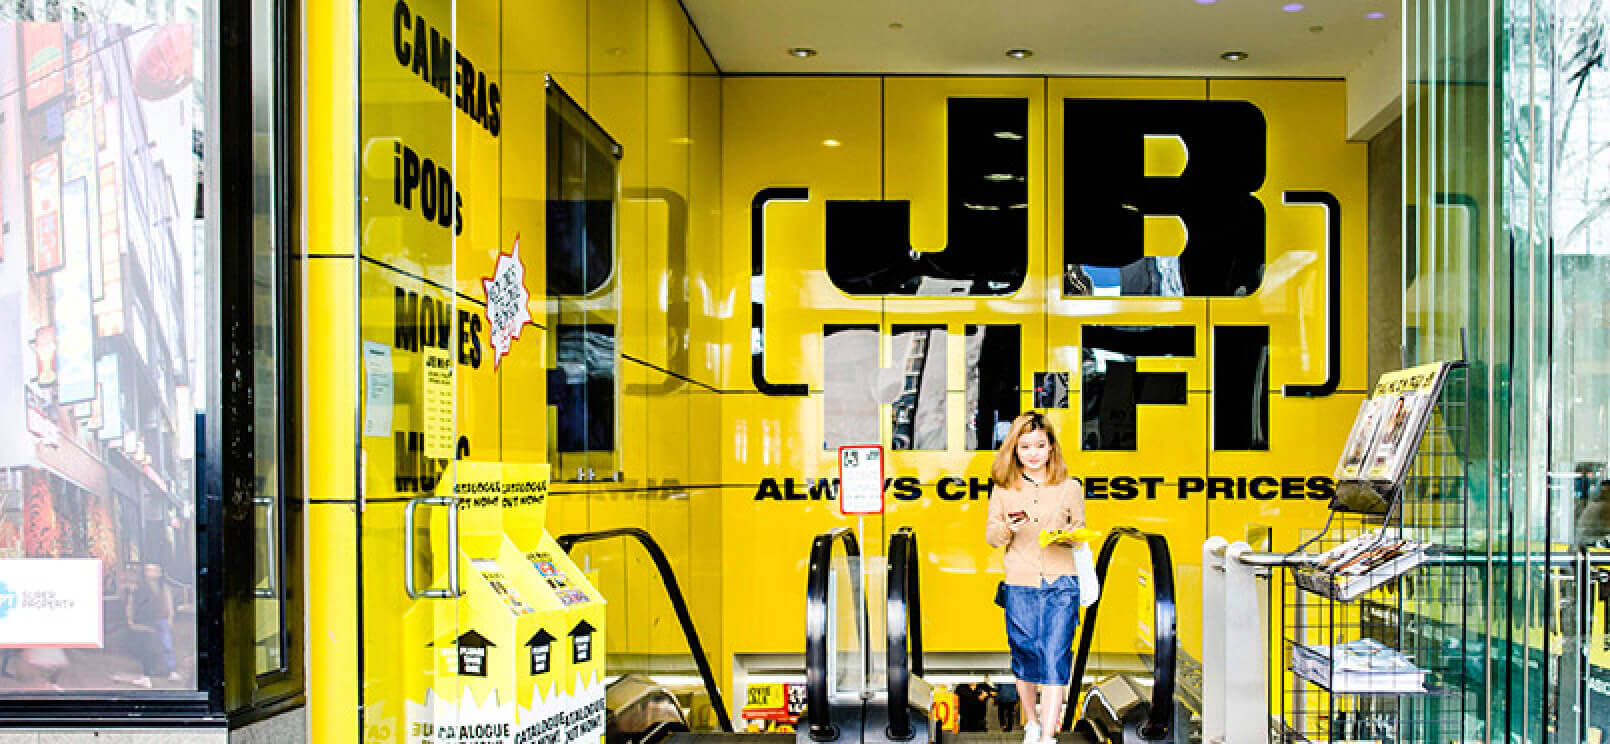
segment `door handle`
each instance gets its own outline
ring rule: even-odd
[[[458,562],[459,544],[457,499],[452,497],[419,497],[410,500],[405,507],[404,524],[404,578],[406,592],[411,599],[453,599],[461,597]],[[448,589],[417,589],[414,559],[416,554],[415,535],[416,512],[419,505],[444,506],[450,509],[448,516]]]
[[[267,510],[266,521],[271,538],[266,549],[268,561],[267,570],[268,586],[254,588],[254,596],[259,599],[275,599],[279,597],[278,558],[281,547],[278,525],[275,520],[275,498],[266,496],[255,496],[252,500],[254,509],[262,508]]]

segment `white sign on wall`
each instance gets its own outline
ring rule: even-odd
[[[884,466],[883,447],[876,445],[861,446],[844,446],[839,448],[839,502],[842,515],[882,514],[884,510]]]
[[[102,589],[102,565],[100,559],[0,559],[0,648],[49,647],[98,648],[103,646]]]

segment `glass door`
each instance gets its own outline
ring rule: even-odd
[[[472,311],[457,275],[457,255],[475,220],[467,170],[470,148],[489,138],[487,130],[466,113],[459,85],[465,61],[482,62],[488,34],[472,34],[456,0],[414,0],[408,3],[359,3],[358,253],[356,264],[359,328],[356,353],[360,356],[359,507],[361,725],[365,742],[435,742],[458,717],[460,647],[458,527],[454,461],[460,453],[460,314]]]

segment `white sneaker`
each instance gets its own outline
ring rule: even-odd
[[[1041,744],[1040,739],[1040,726],[1037,721],[1029,721],[1024,727],[1024,735],[1023,740],[1024,744]]]

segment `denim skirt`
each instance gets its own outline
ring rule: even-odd
[[[1005,586],[1005,616],[1014,674],[1017,679],[1036,684],[1065,685],[1070,681],[1073,658],[1072,642],[1079,620],[1080,607],[1078,581],[1074,576],[1064,576],[1048,581],[1042,578],[1039,587]]]

